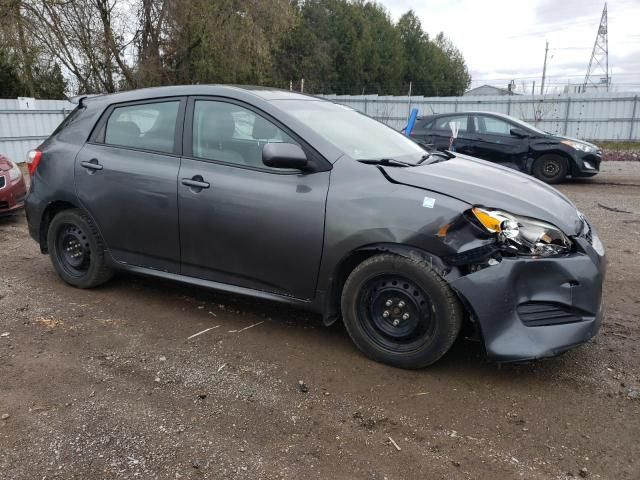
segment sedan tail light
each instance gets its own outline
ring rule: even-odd
[[[33,176],[41,160],[42,156],[42,152],[38,150],[32,150],[28,152],[27,161],[26,161],[28,169],[30,176]]]

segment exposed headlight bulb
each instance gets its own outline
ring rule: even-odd
[[[511,239],[516,239],[520,234],[520,230],[519,226],[517,222],[513,220],[508,219],[501,222],[501,232],[506,238]]]

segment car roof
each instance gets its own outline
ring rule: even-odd
[[[224,96],[248,100],[252,98],[265,101],[282,100],[313,100],[320,101],[325,99],[296,92],[270,87],[247,85],[224,85],[212,84],[210,85],[184,85],[153,87],[131,90],[110,94],[78,96],[73,99],[76,103],[80,102],[95,103],[117,103],[157,98],[191,95],[193,96],[202,95]]]
[[[497,112],[485,111],[459,111],[457,112],[452,112],[440,113],[423,116],[422,115],[421,119],[433,119],[448,116],[454,116],[474,114],[480,114],[493,116],[500,117],[506,119],[513,119],[514,117],[501,113]]]

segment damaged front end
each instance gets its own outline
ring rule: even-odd
[[[450,279],[450,283],[466,305],[472,321],[479,327],[489,359],[501,362],[522,361],[555,355],[587,341],[597,333],[602,319],[602,285],[607,264],[602,243],[584,216],[578,214],[581,223],[575,235],[569,236],[549,222],[516,215],[497,209],[475,206],[466,212],[453,222],[442,227],[438,233],[444,243],[454,248],[458,253],[443,259],[447,264],[457,268],[459,276]]]

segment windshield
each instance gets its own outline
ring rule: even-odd
[[[427,153],[413,141],[402,134],[383,124],[350,108],[325,101],[298,101],[286,100],[286,112],[302,123],[315,131],[343,152],[356,160],[394,159],[410,162],[417,162]]]

